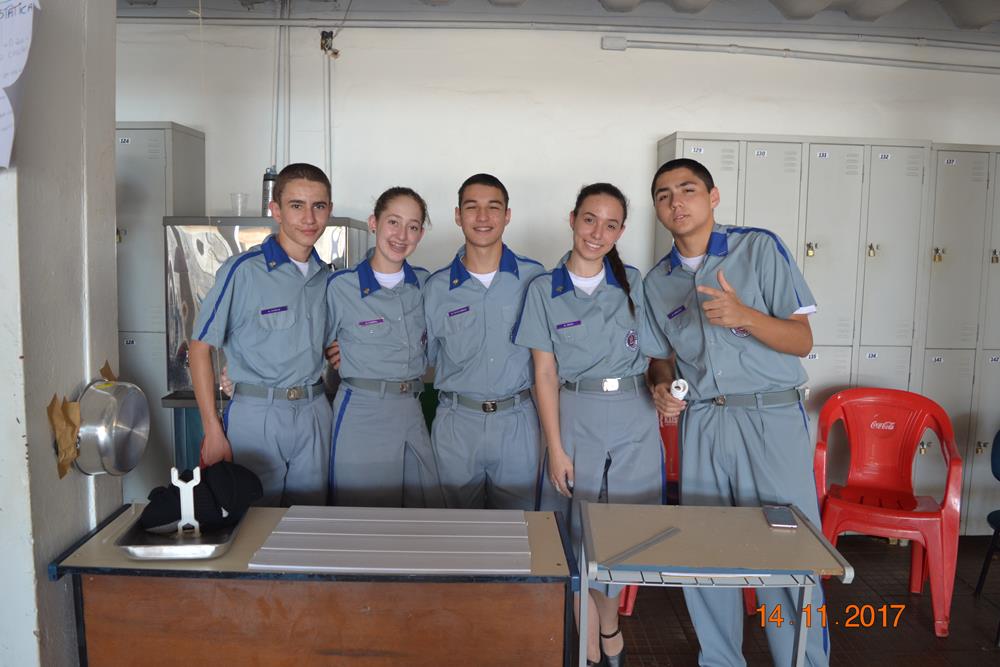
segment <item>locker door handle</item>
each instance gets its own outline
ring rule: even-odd
[[[923,455],[926,453],[928,445],[925,442],[921,441],[918,446],[918,453],[919,455]]]
[[[943,256],[946,252],[945,248],[941,247],[935,247],[933,250],[933,261],[938,263],[943,261]]]
[[[993,249],[991,254],[990,261],[992,264],[996,264],[1000,263],[1000,254],[998,254],[998,249]]]
[[[989,442],[977,441],[976,444],[975,453],[980,454],[985,452],[989,445]]]
[[[870,257],[876,257],[877,253],[880,248],[879,244],[870,243],[868,246],[867,255]]]
[[[819,246],[819,243],[810,242],[806,242],[806,256],[811,257],[815,256],[816,250]]]

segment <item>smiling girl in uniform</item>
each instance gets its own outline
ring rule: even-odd
[[[342,380],[333,403],[334,418],[328,478],[331,504],[357,506],[442,506],[439,478],[418,396],[423,387],[421,379],[427,367],[426,344],[427,338],[421,289],[428,272],[410,266],[406,259],[416,248],[427,224],[427,208],[423,199],[410,188],[392,187],[378,198],[368,224],[376,239],[373,253],[355,267],[332,274],[327,285],[328,327],[327,341],[339,341],[341,356],[339,371]]]
[[[514,343],[531,348],[535,370],[535,395],[541,424],[547,443],[547,472],[551,486],[543,490],[542,509],[570,509],[572,541],[578,554],[581,537],[579,501],[645,504],[661,504],[664,490],[662,450],[657,418],[644,377],[649,356],[663,356],[663,350],[646,348],[657,343],[647,332],[640,271],[621,262],[615,244],[623,233],[628,203],[619,188],[607,183],[596,183],[582,188],[569,218],[574,246],[553,271],[541,275],[529,285],[522,313],[513,335]],[[624,652],[617,615],[621,585],[590,590],[590,603],[599,620],[588,640],[588,661],[597,664],[602,653],[612,667],[623,664]]]

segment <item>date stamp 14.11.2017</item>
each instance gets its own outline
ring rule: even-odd
[[[833,609],[824,604],[820,606],[805,605],[801,617],[806,627],[822,627],[837,626],[847,628],[893,628],[898,627],[900,619],[906,608],[906,604],[846,604],[839,614],[833,614]],[[756,608],[755,614],[759,616],[761,628],[769,624],[780,627],[784,624],[795,625],[801,615],[793,609],[783,609],[781,604],[771,606],[763,605]]]

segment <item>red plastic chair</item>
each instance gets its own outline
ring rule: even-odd
[[[950,419],[940,406],[926,397],[905,391],[876,388],[858,388],[838,392],[824,404],[819,417],[814,467],[824,535],[835,545],[839,534],[849,531],[884,537],[911,540],[910,592],[920,593],[929,577],[936,636],[947,637],[957,558],[962,467]],[[947,470],[947,476],[942,504],[928,496],[915,496],[912,483],[913,463],[917,446],[926,428],[934,431],[940,443]],[[850,447],[850,463],[846,485],[833,485],[826,490],[827,439],[831,428],[838,421],[843,421]]]
[[[665,468],[667,481],[675,483],[679,482],[679,453],[677,420],[667,423],[661,422],[660,427],[661,440],[663,441]],[[633,612],[638,586],[628,584],[623,591],[620,599],[619,614],[625,616],[631,616]]]

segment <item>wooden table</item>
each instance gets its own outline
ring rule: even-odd
[[[587,591],[591,582],[680,587],[795,587],[799,590],[795,649],[796,665],[804,665],[807,624],[802,621],[813,590],[822,576],[836,576],[848,584],[853,578],[853,569],[801,512],[793,507],[799,526],[795,529],[775,529],[768,525],[760,507],[717,507],[626,505],[582,503],[583,539],[580,552],[581,590]],[[586,664],[587,604],[581,604],[579,653],[581,666]],[[615,558],[630,550],[631,556]]]
[[[125,506],[49,566],[50,579],[72,575],[81,665],[187,665],[210,664],[253,665],[569,665],[572,623],[567,623],[573,582],[578,577],[562,518],[547,512],[525,512],[531,551],[530,575],[404,575],[249,571],[248,562],[286,512],[280,508],[253,508],[245,515],[230,550],[218,559],[194,561],[142,561],[130,559],[113,543],[132,523],[142,506]]]

